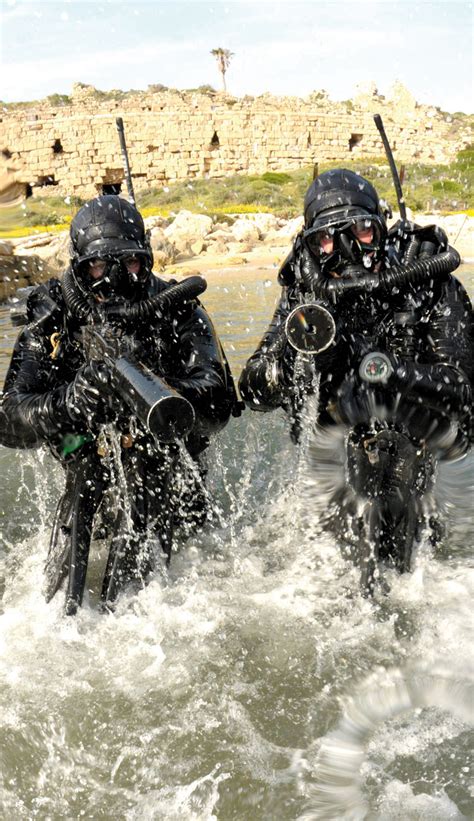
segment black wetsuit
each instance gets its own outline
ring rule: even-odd
[[[56,448],[66,433],[86,432],[73,423],[64,405],[65,388],[85,361],[80,338],[81,324],[66,308],[59,280],[52,279],[29,297],[33,304],[31,320],[17,338],[5,382],[3,402],[3,423],[9,427],[3,434],[3,442],[14,447],[30,446],[46,442]],[[206,437],[222,428],[229,419],[234,398],[232,381],[223,352],[209,317],[202,307],[195,302],[177,308],[169,315],[151,322],[138,323],[133,332],[136,356],[190,401],[196,414],[196,424],[189,443],[191,449],[201,448]],[[152,277],[145,292],[138,295],[143,298],[157,294],[168,286],[157,277]],[[58,354],[53,360],[51,336],[60,333]],[[47,298],[52,302],[44,308]]]
[[[106,496],[112,480],[110,463],[97,453],[97,438],[100,429],[71,419],[66,399],[68,387],[85,363],[81,334],[81,322],[69,308],[61,282],[53,279],[34,290],[28,300],[28,323],[17,338],[6,379],[0,415],[0,442],[11,447],[34,447],[45,443],[66,466],[66,491],[60,502],[53,531],[52,544],[64,566],[48,587],[47,598],[51,597],[67,570],[69,539],[73,544],[72,563],[83,564],[79,579],[70,579],[69,594],[74,599],[69,612],[81,601],[94,513]],[[179,304],[163,315],[157,312],[150,321],[139,321],[128,334],[133,337],[134,356],[188,400],[194,408],[196,422],[185,442],[188,452],[197,461],[196,472],[206,473],[198,457],[209,444],[209,437],[225,426],[235,405],[235,391],[231,374],[220,343],[207,313],[196,300]],[[173,526],[183,513],[176,508],[186,494],[179,463],[178,444],[158,445],[139,424],[130,441],[130,410],[115,397],[117,428],[125,437],[120,454],[130,510],[118,512],[114,521],[108,522],[117,543],[106,574],[102,597],[107,601],[114,599],[118,589],[112,566],[119,553],[125,569],[124,577],[132,565],[141,535],[153,530],[159,535],[163,550],[170,554]],[[169,285],[155,276],[137,290],[136,301],[145,300],[167,289]],[[68,435],[77,435],[83,444],[68,455],[63,448]],[[132,523],[135,536],[119,540],[125,516]],[[199,521],[200,499],[191,498],[190,506]],[[174,492],[178,474],[179,492]],[[105,508],[105,523],[110,518]]]
[[[239,385],[242,397],[253,410],[266,411],[282,406],[291,416],[292,436],[296,441],[300,433],[300,413],[305,395],[315,391],[315,371],[319,378],[318,422],[325,427],[341,422],[351,426],[367,420],[368,407],[384,407],[384,416],[404,426],[413,440],[424,441],[445,458],[456,458],[468,449],[471,415],[471,391],[472,345],[471,338],[472,308],[464,288],[454,276],[446,275],[432,278],[420,285],[409,283],[399,287],[361,291],[349,289],[331,298],[316,298],[307,292],[298,274],[299,255],[303,253],[301,241],[297,239],[292,253],[284,263],[279,279],[283,287],[281,297],[268,330],[243,370]],[[302,302],[316,302],[328,308],[336,323],[336,343],[319,355],[301,358],[285,339],[284,324],[291,310]],[[361,359],[370,351],[387,352],[393,359],[397,375],[384,387],[371,388],[363,383],[358,374]],[[367,401],[369,392],[375,401]],[[301,360],[296,368],[297,355]]]

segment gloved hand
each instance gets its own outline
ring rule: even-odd
[[[65,402],[69,416],[75,421],[85,422],[90,429],[95,429],[101,424],[105,424],[113,420],[117,414],[110,390],[110,371],[104,363],[90,362],[79,370],[67,389]]]
[[[250,359],[242,372],[239,381],[239,390],[243,400],[256,409],[260,409],[262,405],[266,407],[276,407],[280,404],[282,390],[279,367],[275,358],[264,355],[259,355]]]

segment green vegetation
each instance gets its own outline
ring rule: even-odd
[[[280,172],[266,172],[262,175],[262,179],[264,182],[271,183],[277,185],[283,185],[286,183],[291,181],[291,177],[289,174]]]
[[[138,205],[144,216],[159,215],[170,216],[182,209],[219,216],[226,214],[242,214],[256,212],[270,212],[289,219],[301,214],[304,195],[312,178],[313,168],[306,167],[295,171],[268,171],[261,175],[238,175],[216,179],[191,179],[138,194]],[[474,213],[474,145],[458,153],[455,161],[450,165],[429,165],[414,163],[406,166],[403,185],[406,204],[415,212],[457,212]],[[0,232],[0,237],[22,235],[11,231],[22,231],[27,235],[33,226],[35,231],[56,230],[66,226],[83,201],[80,197],[30,197],[21,209],[16,209],[15,219],[10,217],[7,223],[2,219],[5,229]],[[374,183],[380,195],[396,209],[397,205],[390,169],[384,157],[319,165],[319,172],[342,165],[359,173]]]
[[[162,188],[156,188],[139,197],[139,206],[157,214],[171,214],[183,209],[206,213],[239,213],[267,211],[289,218],[301,214],[304,194],[312,178],[312,167],[284,172],[268,171],[261,175],[244,176],[240,175],[218,179],[193,179]],[[450,165],[430,165],[415,163],[405,166],[403,189],[407,206],[416,212],[459,212],[474,207],[474,149],[470,148],[458,154],[455,162]],[[384,157],[332,163],[319,163],[319,173],[341,165],[359,173],[374,183],[381,197],[391,204],[395,211],[397,204],[390,169]]]
[[[55,233],[67,229],[73,216],[84,201],[76,196],[65,198],[56,196],[42,198],[30,197],[22,205],[11,208],[3,208],[1,212],[2,229],[0,231],[0,238],[15,238],[25,236],[34,233],[41,233],[46,231]]]
[[[71,105],[72,101],[68,95],[55,93],[50,95],[46,98],[49,104],[53,106],[58,106],[58,107],[62,106]]]
[[[184,93],[195,93],[207,95],[212,96],[216,94],[216,89],[212,86],[208,84],[205,84],[195,88],[189,88],[183,89]]]

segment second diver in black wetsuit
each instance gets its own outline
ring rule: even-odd
[[[416,449],[427,454],[427,458],[453,460],[468,452],[472,419],[471,379],[472,359],[472,310],[466,291],[452,273],[459,264],[459,254],[448,246],[446,234],[435,225],[423,227],[401,220],[389,230],[376,190],[367,180],[349,170],[337,169],[320,174],[308,189],[304,203],[304,225],[280,271],[281,296],[270,326],[257,348],[244,367],[239,383],[242,398],[253,411],[267,411],[280,407],[288,413],[293,441],[299,441],[306,398],[312,394],[317,398],[316,422],[320,429],[329,430],[338,424],[348,431],[368,426],[377,431],[391,426],[403,432]],[[296,308],[309,303],[328,309],[335,331],[334,341],[316,355],[299,354],[288,340],[287,318]],[[416,493],[415,478],[401,458],[390,479],[390,493],[400,496],[400,517],[407,492]],[[387,375],[372,385],[370,375],[361,371],[370,352],[379,352],[375,367],[385,369]],[[366,440],[361,451],[366,453],[371,444]],[[383,447],[391,448],[389,435]]]

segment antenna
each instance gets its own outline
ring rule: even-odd
[[[122,117],[116,117],[116,125],[119,137],[120,144],[125,177],[127,188],[129,201],[134,205],[136,204],[132,181],[129,161],[125,138],[124,126]]]
[[[391,148],[386,135],[381,116],[378,114],[374,114],[374,121],[379,132],[385,151],[388,160],[397,197],[400,215],[402,222],[406,222],[406,207],[401,186],[401,182],[397,170]]]

